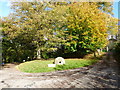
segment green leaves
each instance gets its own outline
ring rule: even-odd
[[[43,2],[45,3],[37,2],[14,2],[12,6],[12,8],[14,12],[8,17],[3,18],[3,23],[2,21],[3,27],[3,34],[6,38],[3,39],[8,40],[12,40],[14,44],[14,46],[19,48],[15,51],[25,58],[30,55],[26,54],[28,53],[30,54],[32,53],[34,57],[38,49],[42,52],[56,52],[58,48],[59,49],[66,49],[62,51],[65,52],[77,52],[83,49],[85,49],[83,51],[88,49],[93,51],[97,49],[98,48],[104,47],[107,43],[106,36],[107,38],[107,30],[109,30],[109,32],[113,33],[113,28],[116,24],[116,20],[114,20],[114,18],[107,19],[110,17],[108,15],[104,13],[100,10],[98,8],[103,6],[97,6],[100,5],[105,5],[102,7],[105,7],[112,6],[105,3],[97,3],[81,2],[69,4],[67,3],[57,3],[49,2],[50,3]],[[17,48],[13,48],[13,46],[8,46],[6,47],[11,47],[15,50]],[[24,55],[21,53],[25,53]],[[31,52],[28,51],[32,50],[31,51]],[[24,58],[19,58],[22,59]]]
[[[107,41],[106,39],[107,35],[105,35],[107,31],[106,24],[104,20],[105,16],[106,17],[104,13],[103,13],[95,7],[97,7],[96,4],[97,3],[92,3],[92,5],[88,3],[82,2],[84,3],[79,3],[73,4],[70,6],[69,7],[68,14],[70,14],[66,17],[67,19],[67,23],[68,21],[67,25],[66,36],[69,42],[67,42],[67,49],[69,45],[70,49],[69,50],[73,52],[75,51],[79,51],[80,48],[86,49],[90,50],[89,49],[93,51],[97,49],[98,48],[104,47],[104,44],[105,46]],[[101,37],[102,35],[102,39]],[[69,43],[71,44],[68,44]],[[81,47],[78,47],[79,46]]]

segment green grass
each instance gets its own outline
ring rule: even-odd
[[[55,67],[49,67],[46,65],[51,64],[52,64],[54,60],[36,60],[23,63],[21,63],[21,64],[17,66],[17,69],[23,72],[32,73],[48,72],[59,70],[76,69],[74,68],[77,68],[87,66],[92,65],[92,64],[97,62],[97,60],[93,60],[81,59],[65,59],[66,64],[64,65],[58,65]]]

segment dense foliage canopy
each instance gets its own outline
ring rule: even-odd
[[[108,33],[107,32],[111,30],[111,32],[114,31],[110,26],[115,27],[116,23],[111,23],[111,21],[115,21],[114,18],[110,17],[111,16],[105,13],[111,13],[111,8],[112,4],[110,2],[109,4],[105,3],[97,3],[81,2],[73,3],[55,2],[57,3],[49,2],[43,2],[45,3],[39,2],[14,2],[11,8],[12,8],[14,12],[9,15],[9,16],[2,19],[3,43],[3,59],[9,62],[16,61],[22,62],[23,59],[27,60],[31,60],[36,58],[38,56],[45,58],[54,57],[58,55],[68,54],[69,56],[69,53],[79,53],[79,55],[88,53],[89,52],[93,52],[97,50],[98,48],[102,48],[106,46],[107,42],[107,37]],[[107,7],[111,7],[109,9],[105,8]],[[109,18],[110,20],[107,19]]]

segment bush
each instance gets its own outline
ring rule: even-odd
[[[42,52],[42,58],[45,59],[49,59],[49,56],[47,52]]]
[[[114,48],[113,53],[113,55],[115,59],[118,63],[120,66],[120,43],[117,43]]]

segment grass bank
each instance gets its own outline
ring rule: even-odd
[[[48,67],[48,64],[53,64],[54,60],[36,60],[23,63],[21,63],[21,64],[17,66],[17,69],[23,72],[32,73],[33,73],[48,72],[60,70],[74,69],[77,68],[91,65],[97,62],[97,60],[93,59],[92,60],[86,59],[65,59],[66,64],[64,65],[58,65],[55,67]]]

